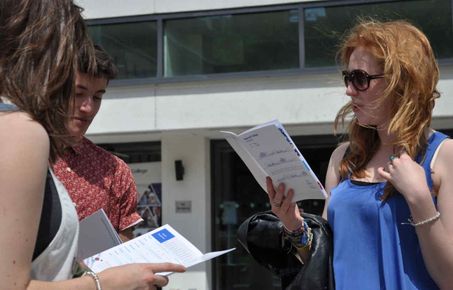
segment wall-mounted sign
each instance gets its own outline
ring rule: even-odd
[[[175,204],[175,209],[176,213],[191,213],[191,201],[176,201]]]

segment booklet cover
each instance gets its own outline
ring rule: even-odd
[[[80,221],[79,228],[79,237],[77,258],[79,261],[105,250],[120,244],[123,243],[109,220],[104,210],[101,209]]]
[[[234,250],[236,248],[204,254],[190,242],[168,224],[121,244],[92,256],[83,260],[86,266],[95,272],[100,272],[108,268],[133,263],[160,263],[167,262],[181,264],[187,268],[199,263],[204,262]],[[165,272],[158,275],[167,275],[172,274],[169,272]]]
[[[266,177],[271,176],[275,187],[281,183],[285,183],[287,189],[291,188],[295,191],[293,201],[312,199],[325,199],[327,194],[323,186],[281,123],[277,120],[271,121],[257,126],[238,134],[226,131],[221,131],[224,137],[238,154],[246,165],[262,188],[266,191]]]

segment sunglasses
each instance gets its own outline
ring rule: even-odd
[[[346,87],[350,84],[348,83],[351,82],[354,88],[358,91],[365,91],[369,88],[370,82],[373,79],[377,79],[382,78],[385,76],[382,74],[374,75],[370,75],[366,72],[362,70],[358,69],[350,71],[349,73],[347,70],[342,71],[342,74],[344,82]]]

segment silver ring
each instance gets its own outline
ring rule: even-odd
[[[397,156],[392,154],[392,155],[389,156],[389,161],[392,162],[395,158],[396,160]]]

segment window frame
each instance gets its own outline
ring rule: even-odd
[[[305,67],[304,9],[319,7],[346,6],[350,5],[371,4],[395,2],[399,2],[404,0],[336,0],[334,1],[315,1],[303,2],[292,4],[280,4],[264,6],[248,7],[185,12],[117,17],[93,19],[86,20],[88,26],[115,24],[122,24],[149,21],[156,21],[157,35],[157,62],[156,77],[144,78],[116,79],[110,82],[110,86],[123,86],[187,82],[199,81],[222,80],[249,78],[271,77],[300,76],[316,73],[338,73],[338,68],[335,64],[334,66],[314,67]],[[298,28],[299,28],[298,38],[299,46],[299,67],[291,69],[282,69],[259,71],[235,72],[204,74],[164,77],[164,44],[163,40],[164,36],[164,21],[179,19],[216,16],[269,12],[287,11],[288,10],[298,10],[299,20]],[[440,67],[453,65],[453,57],[452,58],[436,59]],[[450,0],[451,5],[452,25],[453,30],[453,0]]]

